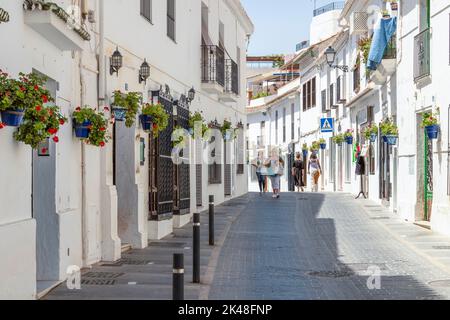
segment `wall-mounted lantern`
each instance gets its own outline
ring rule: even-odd
[[[190,104],[195,98],[196,92],[193,86],[189,91],[188,94],[188,100]]]
[[[146,82],[150,75],[150,66],[147,62],[145,58],[144,61],[141,66],[139,72],[139,83]]]
[[[110,59],[110,73],[112,76],[115,72],[116,73],[118,77],[118,74],[119,69],[123,66],[123,57],[119,51],[117,47],[112,56]]]
[[[336,57],[337,54],[335,49],[330,46],[329,46],[325,52],[326,59],[328,64],[331,68],[339,69],[343,71],[343,72],[347,72],[349,71],[349,67],[346,65],[338,66],[340,65],[334,65],[334,64]]]

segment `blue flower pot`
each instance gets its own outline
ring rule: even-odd
[[[90,129],[89,129],[92,124],[92,122],[90,121],[84,121],[83,123],[79,124],[74,120],[74,124],[75,134],[76,137],[82,139],[86,139],[89,137]]]
[[[426,131],[427,134],[429,139],[434,140],[438,139],[440,128],[440,126],[438,125],[431,125],[433,126],[429,126],[425,127]]]
[[[24,114],[24,110],[22,109],[18,109],[14,110],[10,110],[2,111],[1,114],[1,118],[3,123],[7,126],[13,127],[17,127],[20,126],[23,120]]]
[[[353,137],[346,137],[345,140],[347,143],[347,144],[352,145],[353,143]]]
[[[370,135],[370,141],[373,143],[375,143],[377,138],[377,134],[373,133]]]
[[[397,143],[398,137],[393,135],[388,135],[387,134],[386,139],[387,144],[393,146],[391,145],[396,145]]]
[[[320,148],[323,150],[325,150],[327,145],[325,144],[320,144]]]
[[[382,139],[383,137],[383,142],[388,143],[387,137],[388,136],[384,135],[383,135]]]
[[[153,125],[152,121],[152,117],[149,115],[147,115],[141,114],[139,117],[142,127],[143,130],[149,132],[147,131],[151,131]]]
[[[303,157],[304,158],[306,159],[308,156],[308,151],[304,151],[306,150],[302,151]]]
[[[126,109],[118,106],[113,106],[112,109],[113,114],[116,121],[124,121],[126,116]]]

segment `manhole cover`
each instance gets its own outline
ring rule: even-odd
[[[149,247],[165,247],[163,248],[170,247],[183,247],[187,244],[183,242],[151,242],[149,245]]]
[[[436,250],[450,250],[450,246],[433,246],[432,248]]]
[[[370,218],[370,220],[388,220],[391,218],[389,217],[372,217],[374,218]]]
[[[87,273],[82,275],[82,278],[104,279],[114,279],[118,278],[124,274],[122,273],[103,272],[89,272]]]
[[[437,280],[439,281],[434,281],[429,283],[430,286],[435,287],[442,287],[446,288],[450,287],[450,280]]]
[[[349,277],[354,275],[354,273],[350,271],[312,271],[307,273],[309,276],[325,278],[336,278]]]
[[[85,279],[81,281],[82,286],[83,285],[88,285],[99,286],[114,285],[116,282],[116,280],[112,280],[96,279]]]

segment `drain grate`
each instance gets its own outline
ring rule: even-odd
[[[100,286],[115,285],[116,281],[116,280],[95,279],[85,279],[81,281],[82,286],[83,285],[87,285]]]
[[[356,275],[351,271],[342,271],[337,270],[333,271],[312,271],[307,273],[307,275],[315,277],[326,278],[337,278],[350,277],[354,275]]]
[[[123,275],[125,274],[123,273],[104,272],[89,272],[87,273],[82,275],[82,278],[103,279],[114,279],[118,278]]]
[[[149,247],[160,247],[164,248],[171,247],[182,247],[186,246],[186,243],[184,242],[151,242],[150,244],[149,242]]]
[[[432,248],[436,250],[450,250],[450,246],[433,246]]]

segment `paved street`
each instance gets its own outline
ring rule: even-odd
[[[450,238],[439,235],[400,220],[393,214],[367,200],[355,200],[348,194],[302,194],[286,193],[278,200],[274,200],[268,195],[261,197],[257,194],[252,194],[236,199],[216,208],[217,234],[217,246],[211,248],[207,246],[207,233],[206,214],[202,215],[202,285],[192,285],[192,275],[191,225],[176,231],[174,235],[160,242],[152,242],[149,248],[142,250],[133,250],[124,255],[124,260],[115,264],[103,263],[83,272],[82,290],[69,291],[63,284],[44,299],[171,299],[171,262],[173,252],[184,252],[186,256],[186,298],[191,299],[364,299],[442,299],[450,297]],[[368,267],[378,266],[381,271],[381,290],[368,290]]]

